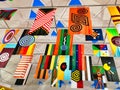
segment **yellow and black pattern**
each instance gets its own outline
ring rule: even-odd
[[[81,76],[82,75],[80,71],[78,70],[76,70],[72,72],[71,79],[76,82],[80,81],[82,79]]]

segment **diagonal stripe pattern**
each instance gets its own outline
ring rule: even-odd
[[[52,23],[55,13],[56,9],[39,9],[37,15],[37,16],[29,32],[27,33],[31,34],[36,31],[40,29],[41,28],[47,32],[47,34],[50,30],[50,26]],[[50,12],[45,12],[48,10]]]

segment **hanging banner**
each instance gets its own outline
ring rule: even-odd
[[[118,31],[119,34],[120,32],[120,6],[109,6],[108,9],[110,13],[111,17],[112,20],[114,24]]]
[[[111,47],[112,53],[115,57],[120,57],[120,46],[119,48],[120,44],[119,41],[120,43],[120,39],[118,31],[114,28],[107,28],[106,30],[108,39]]]
[[[13,53],[14,54],[27,55],[33,55],[34,49],[36,45],[34,42],[35,42],[35,37],[31,35],[26,34],[28,33],[28,30],[24,30],[17,44]]]
[[[113,57],[101,57],[101,59],[103,66],[104,69],[107,77],[107,80],[113,82],[119,82],[119,78],[116,68],[115,63]]]
[[[93,53],[94,55],[98,57],[102,56],[106,56],[104,57],[109,56],[109,53],[107,45],[103,44],[97,45],[99,44],[94,44],[92,45]]]
[[[70,35],[77,34],[83,34],[88,35],[92,34],[92,24],[90,15],[90,11],[89,7],[81,7],[77,8],[70,8],[69,17],[69,21],[68,32]]]
[[[52,23],[55,13],[56,9],[54,8],[47,8],[45,9],[39,9],[37,13],[36,19],[35,19],[33,24],[31,28],[28,33],[28,34],[33,35],[48,35],[50,30],[50,27]]]

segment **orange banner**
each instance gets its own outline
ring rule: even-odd
[[[77,34],[83,34],[88,35],[92,34],[92,24],[90,15],[90,11],[88,7],[81,7],[77,8],[70,8],[69,17],[69,21],[68,32],[70,35]]]

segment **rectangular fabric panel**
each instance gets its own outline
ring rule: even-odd
[[[114,28],[108,28],[106,29],[107,33],[107,36],[111,47],[112,53],[115,57],[120,57],[120,49],[119,44],[115,43],[115,42],[119,41],[119,36],[118,38],[119,34],[118,31]],[[115,40],[115,38],[116,38],[116,39]]]
[[[18,9],[13,9],[9,10],[5,9],[7,10],[0,10],[0,19],[6,20],[10,20],[10,19],[17,10]]]
[[[47,55],[45,56],[40,56],[36,69],[36,71],[34,75],[34,78],[39,79],[48,79],[48,74],[49,70],[52,70],[56,68],[58,56],[52,55],[54,56]],[[45,75],[47,76],[44,76]]]
[[[14,50],[14,48],[3,48],[3,49],[0,53],[0,68],[5,68],[5,67],[7,64]]]
[[[104,57],[109,56],[109,53],[107,45],[103,44],[98,44],[100,45],[96,44],[94,44],[92,45],[93,53],[94,55],[98,57],[103,56]]]
[[[26,79],[31,66],[32,57],[34,56],[22,56],[22,57],[16,69],[14,76],[14,78],[21,79]]]
[[[103,40],[103,36],[102,29],[93,29],[93,33],[90,35],[86,35],[85,39],[86,37],[86,41],[102,41]]]
[[[63,50],[60,50],[60,49],[56,51],[55,46],[57,45],[53,44],[47,44],[46,47],[45,51],[45,55],[55,55],[55,52],[61,52],[61,53],[57,55],[69,55],[70,53],[71,56],[78,51],[78,48],[76,47],[79,47],[80,51],[79,53],[84,54],[84,45],[80,44],[76,45],[78,44],[74,45],[72,45],[71,50],[68,50],[69,52],[69,54],[66,54],[64,53],[68,51],[66,50],[67,51]],[[73,49],[73,47],[74,47],[74,48]]]
[[[57,79],[60,80],[70,80],[71,78],[71,70],[69,70],[70,64],[70,56],[68,55],[59,55],[58,57],[58,61],[57,66],[58,64],[57,75]]]
[[[115,63],[113,57],[101,57],[101,59],[103,66],[104,67],[107,78],[108,81],[115,82],[119,82],[119,78],[116,68]]]
[[[88,35],[92,34],[92,24],[90,15],[90,11],[89,7],[81,7],[77,8],[70,8],[69,15],[69,21],[68,32],[70,35],[77,34],[83,34]]]
[[[108,87],[106,87],[106,82],[104,74],[105,72],[103,66],[92,66],[92,74],[94,82],[95,88],[96,89],[104,89],[104,90]],[[100,82],[101,82],[101,83],[100,84]]]
[[[33,55],[34,49],[36,45],[37,44],[33,43],[30,45],[26,46],[22,46],[18,43],[20,42],[18,42],[15,49],[13,53],[14,54],[27,55]],[[19,40],[26,35],[27,35],[28,31],[29,30],[24,30],[22,35],[21,36]],[[23,42],[25,42],[24,40]]]
[[[108,9],[110,13],[112,20],[115,25],[116,26],[119,22],[120,24],[120,6],[109,6]]]
[[[33,24],[31,28],[28,33],[28,34],[33,35],[48,35],[49,31],[50,31],[50,27],[52,23],[55,13],[56,9],[54,8],[47,8],[43,9],[39,9],[37,13],[36,19],[35,19]]]
[[[71,62],[71,67],[70,67],[72,71],[71,76],[71,88],[83,88],[83,80],[82,80],[84,76],[83,77],[82,72],[84,68],[83,69],[84,56],[83,58],[84,52],[84,45],[79,45],[81,44],[77,45],[73,45],[73,54],[72,58],[70,62]]]
[[[54,55],[72,55],[72,48],[73,40],[73,36],[71,36],[68,34],[68,30],[66,29],[59,29],[57,33],[57,37],[56,44],[54,50],[55,48],[54,53]]]

